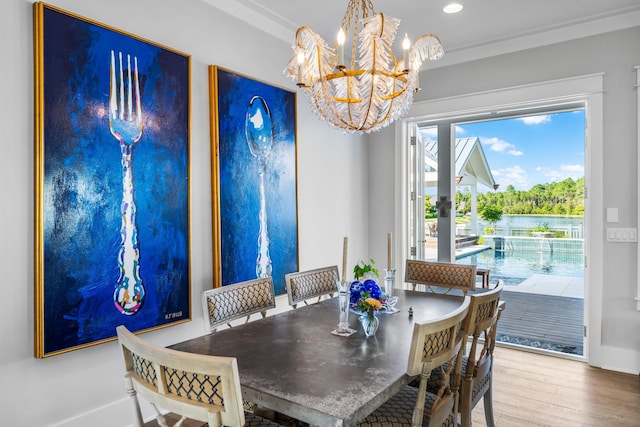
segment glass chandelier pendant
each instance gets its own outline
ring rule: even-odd
[[[333,49],[317,34],[304,25],[298,29],[292,48],[295,54],[289,62],[285,72],[308,96],[315,112],[324,120],[334,127],[356,133],[376,131],[386,126],[407,112],[411,106],[414,92],[419,91],[418,74],[424,60],[437,60],[443,57],[444,51],[438,37],[432,34],[423,35],[411,46],[408,36],[403,39],[403,58],[396,58],[391,48],[401,20],[375,12],[371,0],[349,0],[348,5]],[[350,55],[344,54],[348,34],[352,40],[349,49]]]

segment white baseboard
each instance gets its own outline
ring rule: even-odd
[[[133,427],[133,422],[132,405],[128,398],[126,397],[120,400],[112,402],[106,405],[77,415],[72,418],[51,425],[48,427],[85,427],[89,426],[96,427]]]
[[[640,352],[631,350],[608,346],[601,346],[600,349],[602,357],[601,359],[603,362],[601,368],[609,370],[638,375],[640,374]]]

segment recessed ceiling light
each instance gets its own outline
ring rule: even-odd
[[[451,3],[442,8],[445,13],[451,14],[460,12],[463,8],[462,4],[456,3]]]

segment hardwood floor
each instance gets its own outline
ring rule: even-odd
[[[494,419],[498,427],[559,426],[591,426],[595,427],[616,426],[640,427],[640,377],[636,375],[624,374],[591,367],[583,362],[527,352],[498,346],[495,351],[495,360],[493,386],[493,397]],[[475,427],[486,426],[483,407],[480,402],[473,411],[472,419]]]

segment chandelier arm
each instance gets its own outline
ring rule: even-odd
[[[344,76],[347,80],[347,100],[351,100],[352,80],[353,78],[349,76]],[[347,106],[348,120],[348,124],[350,125],[352,124],[354,120],[352,106],[351,107],[351,102],[348,102]]]
[[[392,111],[394,111],[394,103],[396,100],[396,98],[406,92],[407,85],[403,85],[405,87],[398,91],[394,92],[386,97],[384,98],[389,100],[389,105],[383,118],[376,122],[373,126],[379,126],[387,121],[390,117]],[[395,88],[396,80],[394,80],[394,90]]]
[[[334,93],[332,89],[328,75],[322,75],[319,81],[321,88],[318,92],[322,92],[322,97],[321,99],[325,100],[330,99],[334,99]],[[340,122],[345,122],[342,113],[335,107],[333,103],[326,103],[333,117],[334,117]],[[330,118],[327,111],[317,102],[317,98],[314,96],[314,100],[316,107],[317,111],[328,121],[332,122],[335,120],[329,120]],[[336,125],[336,127],[342,127],[337,125]]]
[[[397,98],[405,94],[408,88],[408,82],[398,79],[396,81],[400,80],[402,82],[406,84],[400,85],[401,87],[399,90],[395,91],[388,95],[382,98],[390,101],[384,117],[380,119],[371,125],[369,129],[375,129],[379,127],[383,126],[386,121],[389,120],[392,111],[394,110],[393,105]],[[410,105],[410,102],[407,106],[407,110]],[[394,91],[396,84],[394,81]]]
[[[318,100],[312,97],[315,109],[315,110],[320,117],[331,125],[339,129],[345,129],[344,125],[347,125],[347,130],[356,130],[350,122],[344,120],[341,114],[336,114],[335,110],[333,116],[327,114],[327,113],[317,101]]]
[[[343,128],[342,124],[346,124],[348,126],[352,126],[352,114],[349,102],[348,105],[349,120],[345,119],[343,114],[331,103],[324,103],[330,111],[326,111],[318,101],[316,97],[314,97],[314,103],[317,111],[324,119],[338,128]],[[347,82],[347,99],[350,99],[350,92],[348,74],[345,70],[335,73],[325,75],[319,70],[320,79],[319,80],[321,88],[319,91],[322,95],[322,100],[332,99],[336,99],[329,80],[341,75],[348,79]],[[318,64],[320,64],[321,56],[321,51],[317,50],[318,60]]]

